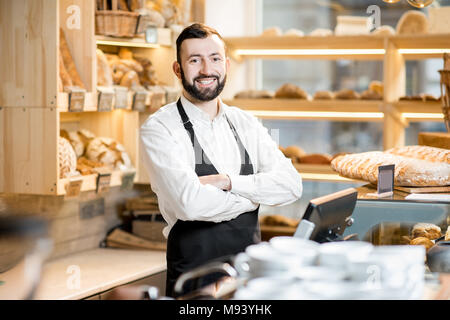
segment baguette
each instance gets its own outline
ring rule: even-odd
[[[402,156],[409,157],[417,159],[426,160],[432,162],[442,162],[450,164],[450,150],[427,146],[413,145],[415,146],[409,146],[393,148],[386,151],[388,153],[394,154]]]
[[[59,73],[62,83],[62,87],[65,88],[63,87],[73,86],[73,84],[69,74],[68,73],[65,67],[61,53],[61,51],[60,50],[59,61],[59,68],[60,68]],[[62,89],[61,91],[63,91]]]
[[[60,28],[60,50],[64,65],[72,81],[73,85],[85,89],[85,87],[78,73],[74,62],[68,46],[64,32],[62,28]]]

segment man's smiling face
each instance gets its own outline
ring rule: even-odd
[[[224,43],[219,37],[214,35],[204,38],[185,39],[181,45],[180,77],[184,88],[187,92],[193,98],[200,101],[209,101],[215,99],[223,90],[226,80],[226,75],[228,64],[225,53]]]

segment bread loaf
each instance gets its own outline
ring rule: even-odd
[[[331,163],[332,168],[340,174],[345,177],[367,181],[376,184],[378,179],[378,166],[393,164],[395,165],[394,180],[394,184],[398,186],[445,186],[450,185],[450,165],[447,163],[435,163],[424,160],[409,158],[393,154],[376,151],[346,155],[335,158]]]
[[[320,37],[332,36],[333,35],[333,31],[329,29],[322,28],[318,28],[314,30],[309,34],[309,36]]]
[[[314,100],[327,100],[334,99],[334,93],[330,91],[316,91],[313,97]]]
[[[76,155],[69,141],[63,137],[59,137],[58,142],[58,149],[59,171],[59,177],[64,178],[68,177],[76,172]]]
[[[294,28],[287,30],[284,34],[284,36],[291,37],[302,37],[304,36],[304,32],[300,30]]]
[[[412,240],[411,239],[410,245],[421,245],[425,246],[425,247],[427,251],[432,247],[434,246],[434,241],[433,243],[430,239],[423,237],[419,237]]]
[[[429,223],[418,223],[413,226],[413,227],[411,232],[412,238],[424,237],[429,239],[431,240],[435,240],[441,237],[441,229],[439,226]]]
[[[156,85],[159,83],[157,75],[152,63],[148,58],[143,57],[135,56],[135,60],[142,66],[144,72],[138,73],[141,84],[146,87],[149,86]]]
[[[95,168],[103,167],[104,165],[103,163],[95,161],[90,160],[84,157],[81,157],[77,159],[77,170],[83,175],[88,175],[97,173],[95,170]]]
[[[65,34],[62,28],[60,28],[60,52],[63,59],[63,62],[66,69],[72,81],[73,85],[85,89],[85,87],[79,75],[74,62],[67,43],[66,39]]]
[[[450,225],[447,229],[445,236],[445,241],[450,241]]]
[[[289,146],[284,149],[284,155],[287,157],[292,159],[294,163],[295,162],[299,162],[299,158],[306,155],[305,151],[301,148],[297,146]]]
[[[374,80],[370,82],[369,85],[368,89],[371,91],[374,91],[377,92],[382,98],[384,90],[384,86],[382,82],[380,81]]]
[[[97,137],[91,141],[87,147],[86,151],[86,155],[87,159],[98,162],[101,162],[110,167],[114,169],[127,169],[132,168],[131,161],[123,146],[119,143],[111,138],[103,137]]]
[[[114,85],[113,80],[112,73],[107,60],[103,52],[99,49],[96,50],[97,60],[97,83],[99,86],[103,86],[110,87]]]
[[[265,90],[245,90],[237,93],[234,97],[236,99],[258,99],[273,98],[275,94],[271,91]]]
[[[397,34],[424,34],[428,33],[429,27],[428,19],[425,14],[419,11],[415,10],[409,10],[402,15],[397,24],[396,29]]]
[[[130,70],[132,71],[128,71],[122,78],[120,82],[120,86],[124,86],[129,88],[130,89],[137,86],[140,86],[140,83],[138,75],[134,70]]]
[[[287,84],[282,85],[275,93],[275,98],[296,99],[307,99],[308,95],[304,90],[297,86],[296,85],[287,83]]]
[[[382,95],[381,95],[377,92],[370,90],[366,90],[362,92],[360,98],[363,100],[381,100],[383,99]]]
[[[63,88],[65,87],[69,87],[73,86],[73,84],[69,74],[68,73],[65,67],[61,53],[61,51],[60,50],[59,59],[59,73],[61,80]]]
[[[129,49],[125,47],[120,47],[118,54],[118,57],[121,59],[126,59],[130,60],[133,59],[133,52]]]
[[[414,146],[409,146],[392,148],[386,151],[388,153],[394,154],[407,157],[418,159],[426,160],[432,162],[442,162],[450,164],[450,150],[427,146],[412,145]]]
[[[330,164],[331,162],[331,155],[321,154],[315,153],[317,154],[309,154],[299,157],[299,163],[308,164]]]
[[[261,36],[280,36],[282,35],[282,31],[279,27],[275,26],[275,27],[266,28],[262,33]]]
[[[338,99],[359,99],[360,97],[360,96],[356,91],[349,89],[343,89],[341,90],[336,92],[335,94],[335,98]]]

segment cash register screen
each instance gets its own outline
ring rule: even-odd
[[[315,227],[311,235],[310,239],[320,243],[338,240],[343,234],[347,225],[347,221],[351,216],[355,207],[357,198],[357,191],[353,188],[350,188],[325,196],[317,198],[311,200],[304,214],[303,219],[309,220],[315,224]]]

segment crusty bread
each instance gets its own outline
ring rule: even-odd
[[[360,97],[361,97],[362,100],[382,100],[383,98],[383,96],[378,93],[378,92],[370,90],[366,90],[362,92]]]
[[[356,92],[356,91],[349,89],[343,89],[336,92],[335,93],[335,98],[338,99],[359,99],[360,97],[359,93]]]
[[[305,151],[301,148],[297,146],[292,145],[285,148],[284,149],[284,155],[287,157],[292,159],[294,163],[295,162],[299,162],[299,158],[306,155]]]
[[[429,238],[427,239],[433,240],[437,239],[441,237],[441,229],[439,226],[429,223],[418,223],[413,226],[411,233],[413,239],[415,238],[422,237]]]
[[[313,97],[314,100],[327,100],[334,99],[334,93],[330,91],[322,90],[323,91],[319,91],[315,92],[315,93]]]
[[[369,83],[369,87],[368,88],[369,90],[377,92],[381,97],[383,96],[384,88],[384,86],[382,82],[377,80],[374,80]]]
[[[425,246],[425,247],[427,251],[432,247],[434,246],[434,242],[427,238],[423,237],[419,237],[412,240],[411,239],[410,245],[421,245]]]
[[[431,162],[442,162],[450,164],[450,150],[427,146],[412,145],[414,146],[397,147],[388,150],[385,152],[389,153],[412,158],[430,161]]]
[[[60,53],[62,57],[64,65],[72,81],[73,85],[85,89],[85,87],[79,75],[70,51],[68,44],[66,40],[65,34],[62,28],[60,28]]]
[[[287,84],[282,85],[275,93],[275,98],[297,99],[306,99],[308,98],[308,94],[304,90],[297,86],[296,85],[287,83]]]
[[[282,31],[280,27],[274,26],[275,27],[270,27],[265,29],[262,33],[261,36],[281,36],[283,32]]]
[[[394,184],[398,186],[445,186],[450,185],[450,164],[446,163],[436,163],[424,160],[410,158],[394,154],[376,151],[362,153],[352,154],[336,157],[331,163],[332,168],[340,174],[345,177],[367,181],[376,184],[378,179],[378,166],[384,165],[395,164],[394,180]]]
[[[103,86],[110,87],[113,85],[113,79],[111,70],[108,64],[108,62],[103,52],[99,49],[96,50],[97,60],[97,83],[99,86]]]
[[[445,241],[450,241],[450,225],[447,229],[445,236]]]
[[[274,92],[267,90],[255,90],[249,89],[251,90],[244,90],[237,93],[234,97],[236,99],[260,99],[273,98],[274,96]]]
[[[331,156],[326,154],[322,154],[317,153],[313,154],[309,154],[299,157],[299,163],[308,164],[330,164],[331,162]]]

